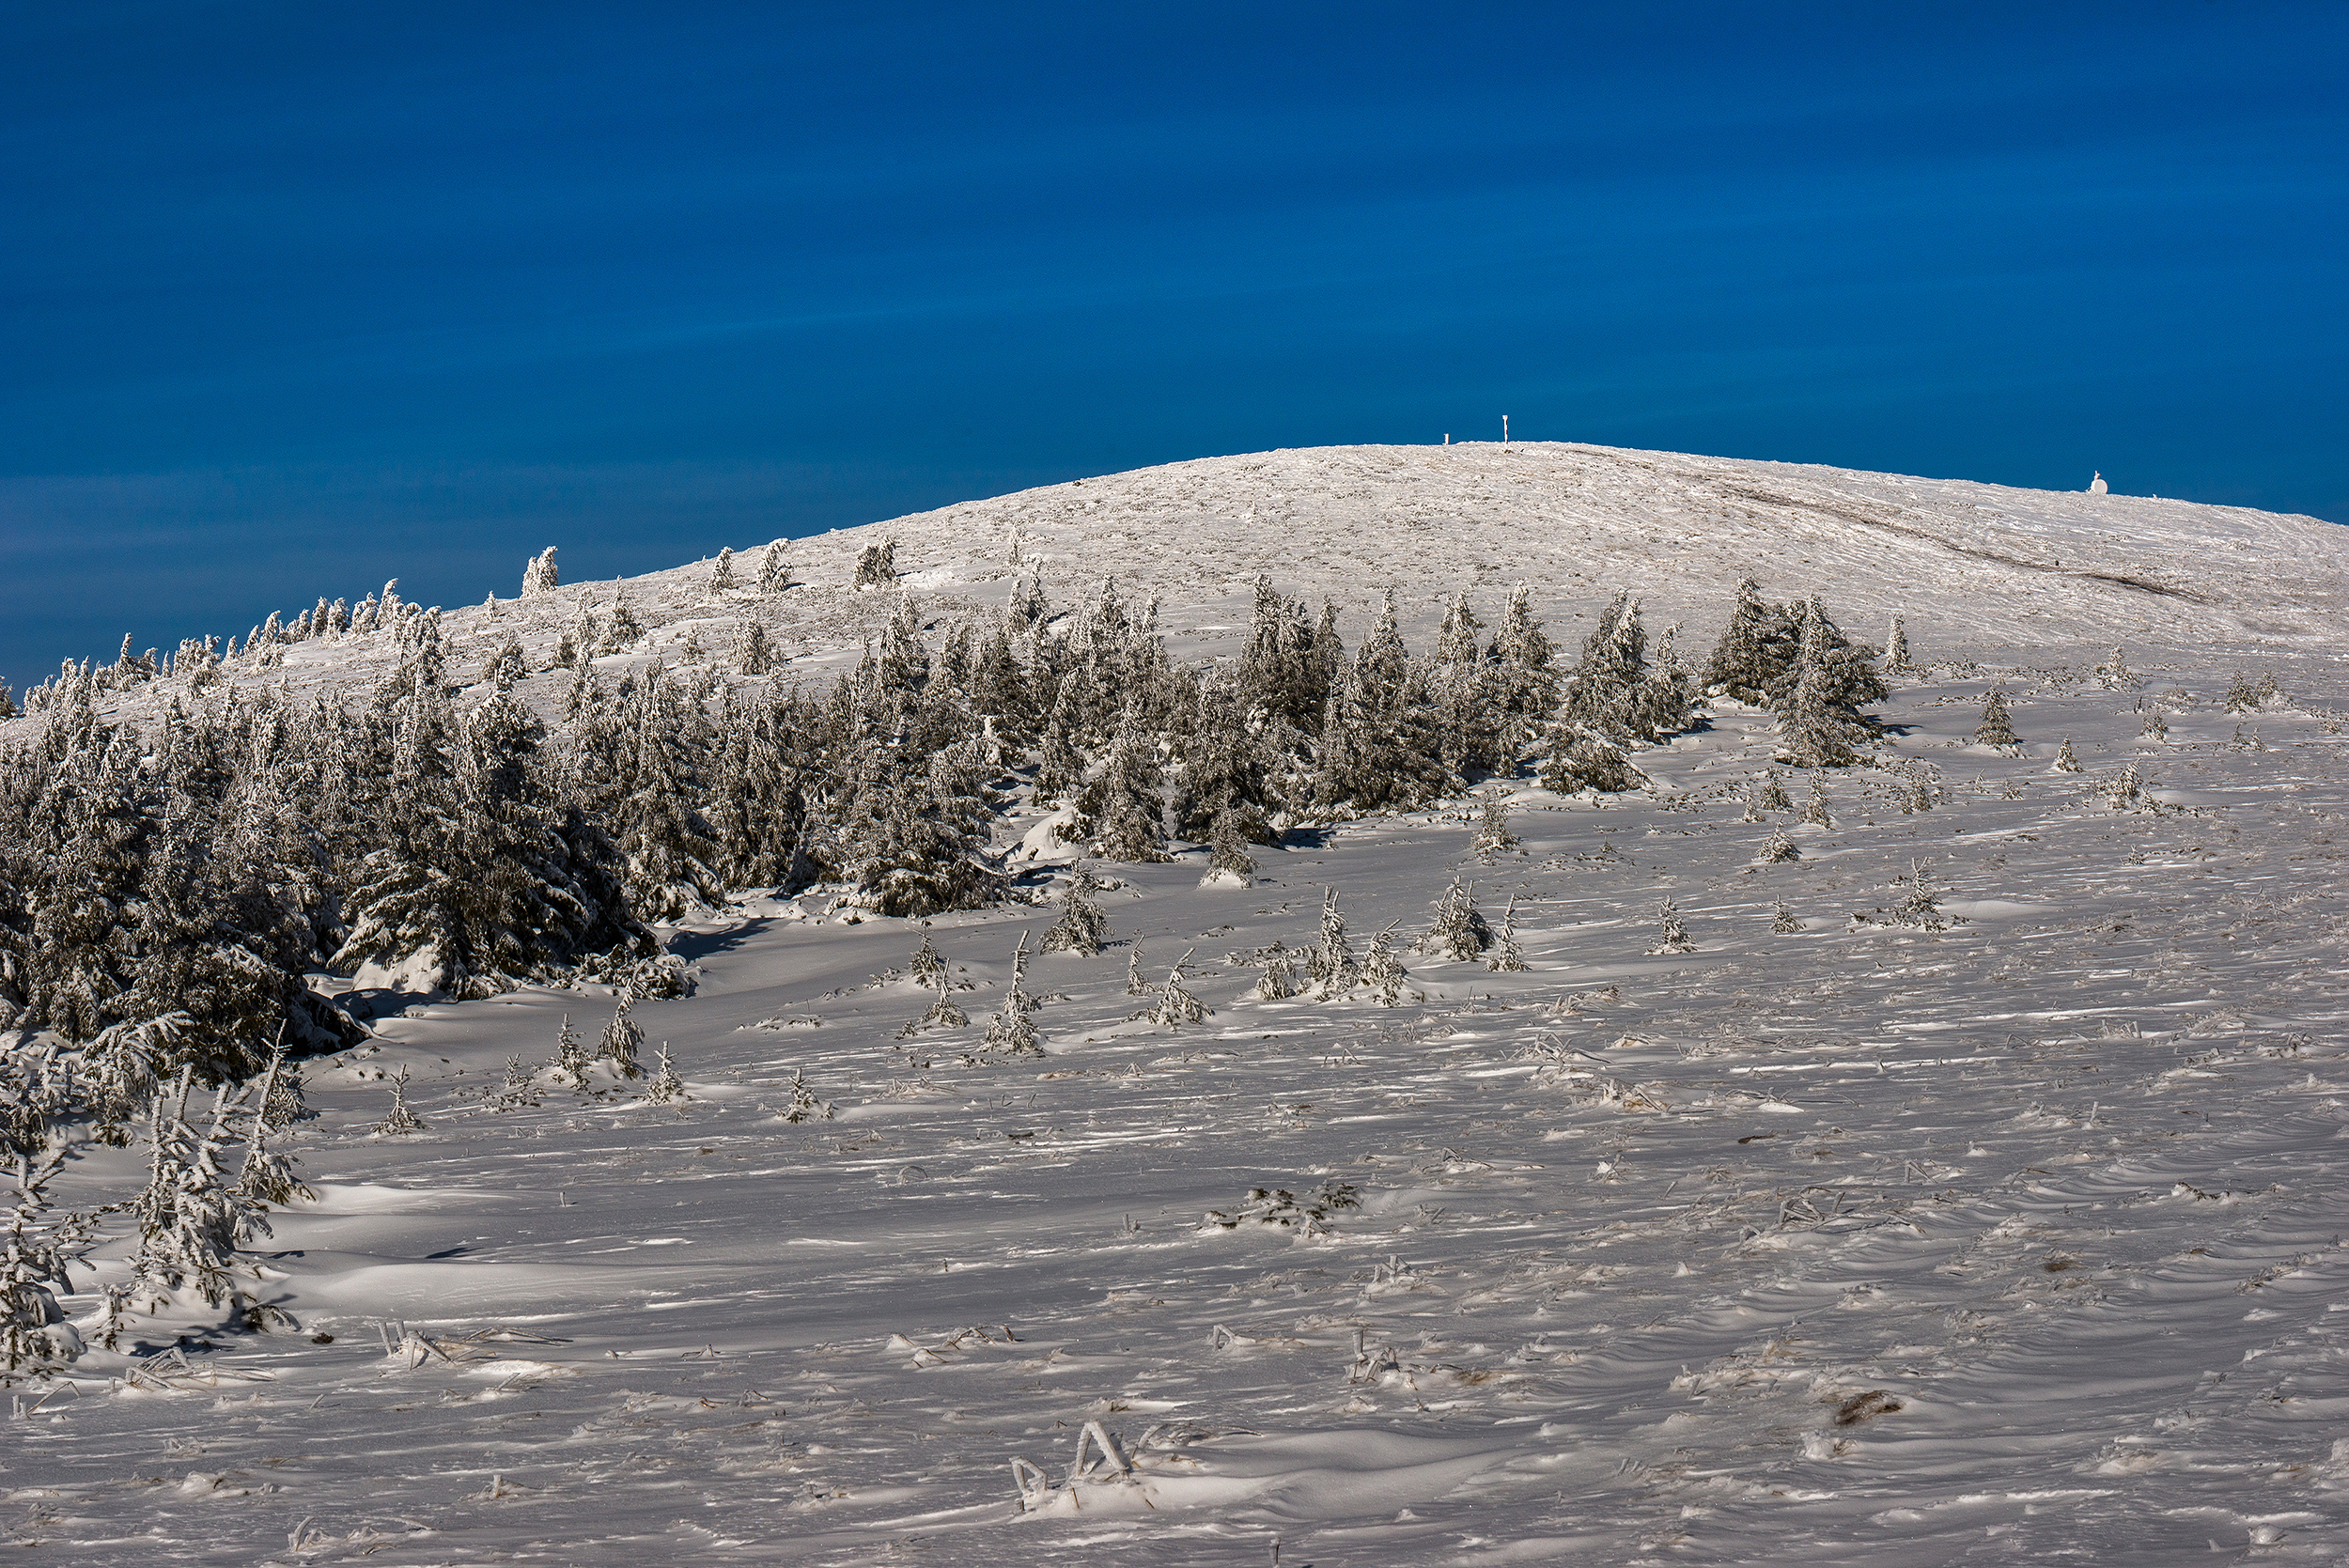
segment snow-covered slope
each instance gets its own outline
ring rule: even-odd
[[[1260,572],[1287,593],[1336,599],[1351,638],[1389,587],[1398,594],[1406,636],[1423,646],[1439,616],[1439,600],[1463,590],[1491,610],[1521,581],[1563,644],[1620,589],[1643,596],[1654,627],[1682,619],[1698,644],[1719,629],[1737,581],[1752,575],[1774,599],[1816,591],[1853,633],[1880,640],[1891,613],[1904,613],[1919,655],[1944,659],[2122,644],[2135,649],[2237,647],[2284,655],[2330,649],[2349,611],[2349,530],[2312,519],[2144,498],[2037,491],[1815,467],[1554,443],[1324,448],[1202,459],[1025,491],[788,543],[798,587],[778,597],[711,593],[706,561],[614,582],[568,583],[555,597],[516,603],[501,583],[497,608],[455,607],[444,617],[461,680],[511,631],[540,669],[579,602],[608,604],[621,585],[652,634],[635,656],[675,659],[690,634],[721,659],[749,617],[767,621],[799,677],[822,682],[878,631],[894,601],[849,587],[863,548],[894,538],[903,582],[937,618],[1005,603],[1020,559],[1036,564],[1056,607],[1091,598],[1106,576],[1162,600],[1161,624],[1179,657],[1235,649]],[[230,666],[232,680],[343,687],[373,680],[397,658],[392,636],[291,645],[282,670]]]
[[[690,1087],[669,1106],[620,1082],[491,1110],[509,1054],[543,1062],[566,1017],[592,1039],[613,1003],[579,990],[415,1007],[311,1076],[319,1116],[290,1141],[319,1198],[276,1215],[269,1286],[302,1331],[235,1334],[195,1309],[139,1325],[141,1363],[93,1352],[71,1390],[24,1396],[0,1481],[27,1562],[1130,1563],[1368,1564],[1817,1562],[2335,1558],[2349,1547],[2347,1251],[2349,1082],[2346,683],[2327,659],[2348,576],[2328,524],[2205,508],[1573,447],[1290,453],[1188,464],[974,504],[800,546],[809,587],[759,602],[710,599],[699,567],[630,585],[665,647],[749,613],[786,622],[816,671],[894,598],[845,587],[856,550],[887,536],[925,603],[1001,601],[1016,536],[1063,603],[1114,570],[1199,648],[1228,644],[1256,573],[1362,608],[1392,582],[1423,623],[1437,593],[1529,580],[1559,640],[1619,585],[1708,632],[1737,577],[1821,593],[1856,630],[1905,606],[1920,657],[1980,660],[1895,682],[1879,765],[1826,776],[1828,824],[1748,805],[1773,750],[1768,716],[1724,703],[1703,730],[1638,754],[1656,790],[1600,801],[1501,782],[1519,846],[1477,855],[1473,801],[1299,835],[1243,888],[1201,884],[1201,855],[1127,869],[1106,903],[1117,947],[1029,963],[1046,1061],[980,1062],[979,1034],[1053,910],[1020,905],[912,923],[762,900],[670,937],[701,973],[695,995],[636,1007]],[[1311,943],[1333,887],[1361,949],[1381,927],[1416,939],[1456,874],[1496,924],[1514,899],[1523,972],[1408,950],[1403,1001],[1259,1000],[1252,951]],[[1175,960],[1212,1016],[1176,1030],[1135,1019],[1130,945],[1153,982]],[[87,1149],[58,1183],[65,1203],[117,1203],[141,1179],[137,1149]],[[968,1027],[906,1033],[933,998],[903,971],[925,935],[943,953]],[[289,649],[289,675],[350,682],[385,653],[362,639]],[[1998,752],[1969,739],[1995,683],[2025,744]],[[1920,871],[1952,923],[1888,924]],[[2228,709],[2230,677],[2268,669],[2284,686],[2263,707]],[[421,1131],[373,1133],[405,1066]],[[1090,1421],[1123,1457],[1069,1476]],[[567,606],[534,600],[498,622],[552,628]],[[2143,685],[2091,675],[2122,641]],[[1692,949],[1661,940],[1664,900],[1684,913]]]

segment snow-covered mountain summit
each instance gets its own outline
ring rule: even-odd
[[[1872,637],[1902,613],[1922,655],[1968,657],[2119,644],[2159,649],[2262,644],[2278,653],[2330,644],[2349,606],[2349,532],[2317,519],[2161,499],[2034,490],[1821,467],[1558,443],[1309,448],[1191,460],[1034,489],[785,543],[796,586],[778,596],[714,591],[708,559],[617,582],[569,582],[544,598],[462,607],[443,614],[459,673],[513,632],[534,669],[545,666],[569,613],[626,593],[648,634],[630,657],[677,657],[690,639],[720,656],[754,619],[764,622],[801,678],[822,682],[880,631],[892,597],[852,590],[856,562],[865,547],[894,539],[900,583],[942,616],[1004,605],[1023,567],[1036,571],[1055,608],[1090,597],[1106,576],[1161,601],[1160,623],[1178,658],[1235,651],[1259,573],[1309,600],[1330,597],[1351,620],[1396,590],[1404,632],[1417,644],[1432,634],[1445,599],[1464,589],[1493,605],[1522,581],[1551,626],[1567,639],[1620,589],[1642,597],[1657,625],[1683,619],[1699,638],[1719,628],[1736,582],[1751,575],[1773,596],[1821,593],[1844,623]],[[365,685],[397,662],[397,640],[388,635],[288,644],[281,666],[230,665],[226,678],[305,687]]]

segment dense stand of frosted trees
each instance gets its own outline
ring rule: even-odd
[[[1100,858],[1135,863],[1200,845],[1234,872],[1292,825],[1417,807],[1534,760],[1545,785],[1565,791],[1637,787],[1637,748],[1690,727],[1708,691],[1774,708],[1791,764],[1839,766],[1873,730],[1861,709],[1885,693],[1870,651],[1844,639],[1815,598],[1776,606],[1745,584],[1719,644],[1698,672],[1649,638],[1628,596],[1610,603],[1569,668],[1517,590],[1490,629],[1457,597],[1430,651],[1406,648],[1392,597],[1354,649],[1341,643],[1337,613],[1259,585],[1248,643],[1237,657],[1193,666],[1170,660],[1155,614],[1106,585],[1083,607],[1055,615],[1031,575],[1003,613],[927,634],[909,595],[854,672],[819,692],[794,686],[754,619],[726,669],[712,660],[609,672],[593,662],[643,636],[624,599],[565,629],[549,701],[536,708],[509,689],[528,675],[518,641],[499,642],[470,686],[453,680],[437,614],[383,595],[257,629],[241,657],[268,665],[297,637],[377,629],[397,638],[397,668],[369,691],[312,699],[221,680],[210,644],[67,672],[33,694],[39,716],[0,756],[0,1027],[42,1031],[79,1047],[142,1029],[151,1074],[231,1082],[255,1076],[281,1037],[289,1050],[343,1044],[357,1027],[303,983],[314,970],[465,997],[582,974],[650,994],[678,984],[647,928],[740,890],[838,885],[881,914],[916,915],[998,900],[1009,884],[988,846],[995,816],[1018,796],[1062,809],[1056,831]],[[105,693],[171,675],[177,683],[144,727],[101,718]],[[771,558],[755,574],[762,589],[788,580]],[[551,557],[533,579],[551,593]]]

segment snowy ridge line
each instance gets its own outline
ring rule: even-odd
[[[524,599],[443,610],[451,644],[485,662],[509,631],[534,670],[552,660],[564,618],[625,593],[650,634],[630,660],[675,660],[690,637],[731,644],[754,621],[772,636],[792,675],[821,687],[887,622],[886,597],[855,589],[860,561],[873,545],[896,542],[892,579],[944,616],[1003,609],[1025,566],[1060,605],[1089,597],[1106,576],[1146,585],[1178,658],[1233,652],[1256,576],[1362,616],[1387,586],[1399,591],[1407,637],[1432,632],[1440,598],[1484,582],[1495,599],[1522,580],[1551,626],[1573,631],[1621,588],[1645,595],[1652,617],[1716,627],[1737,581],[1751,574],[1774,596],[1825,588],[1848,620],[1867,629],[1906,613],[1925,658],[2020,655],[2123,642],[2173,655],[2217,643],[2285,654],[2336,639],[2349,612],[2349,537],[2319,520],[2175,501],[2024,490],[1985,484],[1563,443],[1329,447],[1199,459],[1019,492],[783,543],[798,586],[768,596],[751,572],[714,589],[709,560],[609,583],[545,585],[552,558],[532,561]],[[282,664],[240,656],[220,672],[232,684],[366,686],[392,670],[398,650],[383,633],[285,645]]]

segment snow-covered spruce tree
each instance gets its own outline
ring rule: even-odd
[[[1643,787],[1649,780],[1629,761],[1620,744],[1584,724],[1563,721],[1550,731],[1548,754],[1540,768],[1539,781],[1544,788],[1559,794],[1626,792]]]
[[[522,578],[520,597],[524,599],[551,596],[558,586],[559,579],[555,559],[557,547],[550,546],[527,563]]]
[[[1210,826],[1209,841],[1210,852],[1210,878],[1220,877],[1245,886],[1257,869],[1257,862],[1245,851],[1241,815],[1237,809],[1227,809],[1217,815]]]
[[[1073,737],[1074,722],[1072,709],[1065,694],[1050,710],[1045,723],[1034,789],[1034,800],[1041,805],[1066,799],[1082,785],[1086,764]]]
[[[2092,672],[2104,685],[2110,689],[2134,690],[2141,684],[2139,676],[2126,666],[2123,647],[2115,644],[2109,660],[2095,667]]]
[[[898,1038],[910,1038],[927,1031],[959,1029],[967,1026],[970,1020],[967,1014],[951,1001],[942,970],[934,981],[935,995],[931,1005],[921,1015],[900,1029]]]
[[[1512,755],[1539,731],[1557,701],[1558,677],[1553,666],[1555,648],[1532,613],[1529,586],[1520,582],[1513,590],[1504,614],[1484,654],[1491,675],[1490,698],[1508,724],[1507,745]]]
[[[1445,764],[1428,671],[1409,659],[1399,633],[1395,600],[1392,590],[1386,595],[1379,620],[1336,681],[1323,715],[1318,756],[1309,796],[1314,814],[1328,818],[1418,807],[1442,796],[1457,782]]]
[[[2017,744],[2002,689],[1994,687],[1984,699],[1981,721],[1972,737],[1975,740],[1983,744],[1998,747],[2013,746]]]
[[[132,1264],[133,1296],[146,1301],[150,1312],[163,1310],[179,1291],[192,1291],[209,1305],[219,1307],[240,1294],[237,1250],[240,1230],[257,1217],[257,1211],[236,1197],[223,1178],[225,1089],[220,1092],[211,1126],[201,1136],[185,1120],[190,1076],[184,1067],[175,1088],[159,1089],[149,1107],[149,1178],[130,1207],[140,1238]]]
[[[1528,969],[1517,941],[1515,916],[1517,899],[1513,893],[1504,912],[1504,919],[1497,939],[1494,951],[1486,960],[1487,970],[1497,972],[1522,972]]]
[[[941,986],[947,983],[948,971],[942,957],[936,949],[926,929],[921,943],[909,963],[909,976],[916,985]]]
[[[1739,583],[1728,624],[1698,678],[1703,687],[1749,704],[1765,703],[1794,662],[1798,639],[1792,616],[1782,608],[1763,600],[1756,581],[1749,578]]]
[[[879,914],[921,918],[955,908],[979,908],[1002,896],[1003,876],[984,858],[991,827],[983,784],[984,768],[973,739],[933,756],[924,776],[893,783],[883,779],[879,753],[872,757],[843,827],[837,855],[843,872],[857,884],[860,898]]]
[[[792,585],[783,541],[775,539],[761,552],[758,585],[759,592],[764,595],[777,594]]]
[[[643,1076],[637,1056],[644,1041],[643,1032],[630,1016],[634,999],[624,989],[617,998],[614,1016],[604,1028],[599,1043],[598,1058],[613,1063],[616,1076],[622,1079],[632,1079]]]
[[[1143,996],[1152,994],[1152,988],[1143,972],[1143,943],[1137,936],[1129,944],[1129,957],[1125,987],[1128,996]]]
[[[1800,818],[1801,824],[1828,828],[1832,827],[1828,797],[1824,774],[1813,772]]]
[[[18,1199],[0,1245],[0,1373],[11,1377],[53,1372],[76,1359],[85,1348],[79,1332],[67,1321],[57,1297],[70,1294],[70,1265],[82,1261],[87,1250],[87,1239],[76,1219],[50,1220],[42,1184],[21,1181]]]
[[[1458,962],[1479,957],[1494,941],[1491,928],[1474,904],[1472,885],[1456,877],[1439,901],[1434,923],[1417,945],[1420,952],[1438,955]]]
[[[1801,924],[1786,902],[1780,900],[1776,902],[1772,928],[1773,934],[1797,934],[1802,928]]]
[[[384,1118],[370,1129],[376,1136],[403,1136],[423,1130],[425,1124],[413,1112],[407,1103],[407,1087],[410,1076],[409,1068],[405,1064],[390,1079],[392,1104]],[[576,1049],[576,1037],[570,1035],[566,1017],[563,1033],[571,1040],[578,1066],[573,1086],[583,1088],[586,1057]]]
[[[675,1072],[668,1042],[663,1040],[659,1048],[655,1072],[643,1096],[648,1103],[668,1104],[689,1097],[684,1083]]]
[[[708,582],[709,591],[714,594],[731,593],[738,585],[735,569],[735,556],[730,547],[723,547],[713,563]]]
[[[1781,755],[1795,766],[1809,768],[1845,767],[1857,762],[1854,742],[1874,737],[1878,727],[1859,710],[1859,705],[1884,697],[1887,689],[1867,661],[1867,651],[1849,644],[1813,598],[1802,606],[1800,639],[1796,661],[1771,696],[1779,714]]]
[[[1932,931],[1945,930],[1951,923],[1950,917],[1943,913],[1921,862],[1913,861],[1908,876],[1895,880],[1903,894],[1888,918],[1894,924]]]
[[[2165,718],[2158,710],[2149,712],[2140,726],[2140,738],[2152,740],[2158,744],[2167,744],[2169,728]]]
[[[1758,855],[1759,863],[1767,864],[1794,862],[1800,858],[1800,849],[1782,827],[1775,829]]]
[[[1911,660],[1903,617],[1896,613],[1891,618],[1888,634],[1884,667],[1889,674],[1913,674],[1914,668]]]
[[[1792,809],[1792,802],[1775,768],[1767,768],[1757,783],[1754,795],[1754,803],[1762,811],[1784,811]]]
[[[1648,950],[1651,955],[1685,954],[1695,951],[1695,945],[1689,935],[1684,918],[1675,902],[1668,896],[1658,908],[1660,939],[1658,945]]]
[[[1646,677],[1645,641],[1639,605],[1624,590],[1601,612],[1596,625],[1585,641],[1579,661],[1568,678],[1560,716],[1563,723],[1578,724],[1608,736],[1641,739],[1657,738],[1642,729],[1636,701]]]
[[[1481,801],[1479,826],[1471,844],[1471,852],[1489,862],[1490,858],[1518,846],[1519,841],[1509,828],[1506,797],[1496,792],[1486,795]]]
[[[788,893],[813,879],[812,815],[807,783],[821,768],[811,734],[815,723],[794,695],[770,691],[763,703],[751,699],[739,686],[727,692],[716,720],[706,816],[718,846],[720,880],[728,889],[770,888]]]
[[[518,637],[510,631],[486,662],[480,680],[501,691],[509,691],[529,675],[521,645]]]
[[[1202,1022],[1211,1012],[1182,983],[1182,969],[1191,955],[1187,952],[1184,958],[1170,969],[1167,978],[1158,989],[1155,1006],[1136,1015],[1136,1018],[1146,1017],[1162,1027],[1170,1030]]]
[[[1195,718],[1188,732],[1176,736],[1174,745],[1176,772],[1174,813],[1177,832],[1192,840],[1212,837],[1218,818],[1231,815],[1230,831],[1246,843],[1276,845],[1280,835],[1271,823],[1283,805],[1272,781],[1275,762],[1249,723],[1239,691],[1223,681],[1205,681],[1198,689]]]
[[[852,587],[859,590],[894,586],[898,576],[894,559],[895,541],[892,539],[879,543],[866,546],[861,551],[852,580]]]
[[[1317,647],[1313,615],[1302,599],[1286,598],[1274,591],[1269,576],[1259,576],[1250,635],[1238,663],[1237,685],[1239,698],[1251,714],[1289,731],[1309,735],[1318,729],[1335,664],[1315,655],[1327,651]]]
[[[1084,956],[1097,955],[1110,939],[1109,923],[1093,895],[1102,887],[1080,859],[1071,867],[1069,880],[1064,892],[1061,917],[1043,938],[1039,950],[1044,953],[1066,952]]]
[[[632,753],[628,792],[618,807],[615,840],[626,860],[629,908],[643,921],[677,921],[695,908],[715,906],[722,900],[723,885],[714,864],[720,854],[708,824],[696,808],[698,731],[705,722],[700,707],[657,665],[639,689],[629,718]]]
[[[1000,1007],[990,1019],[984,1035],[984,1048],[1013,1057],[1043,1055],[1032,1015],[1035,1004],[1024,993],[1023,981],[1026,954],[1026,934],[1023,930],[1014,955],[1014,971]]]
[[[1501,700],[1501,682],[1485,659],[1476,636],[1484,624],[1475,616],[1464,592],[1448,605],[1427,677],[1439,740],[1439,756],[1448,772],[1463,779],[1514,770],[1517,729]]]
[[[244,1151],[233,1196],[259,1208],[283,1207],[298,1199],[314,1199],[316,1194],[297,1178],[292,1158],[271,1143],[272,1104],[278,1099],[279,1086],[289,1066],[281,1049],[273,1054],[262,1080],[246,1130]],[[289,1125],[294,1118],[289,1114],[274,1127]]]
[[[1166,805],[1157,746],[1129,713],[1119,728],[1099,774],[1081,794],[1078,805],[1094,825],[1096,853],[1105,860],[1131,863],[1169,861],[1162,820]]]
[[[2055,770],[2077,772],[2084,770],[2072,746],[2070,739],[2067,736],[2061,742],[2053,767]]]
[[[1360,972],[1361,983],[1369,989],[1382,1005],[1392,1007],[1401,1004],[1408,972],[1394,950],[1392,936],[1396,923],[1392,923],[1375,935],[1369,952],[1365,955]]]
[[[762,676],[770,674],[775,667],[776,658],[763,622],[753,620],[748,622],[737,643],[736,653],[736,667],[745,676]]]
[[[609,616],[603,625],[598,651],[603,654],[617,654],[627,651],[643,639],[646,631],[634,610],[624,584],[616,587]]]
[[[1334,887],[1326,890],[1318,940],[1307,958],[1308,970],[1318,988],[1320,1000],[1330,1000],[1350,991],[1361,981],[1361,970],[1347,937],[1346,927]]]
[[[1296,973],[1290,951],[1277,939],[1258,954],[1264,970],[1252,993],[1260,1001],[1287,1001],[1300,994],[1303,988]]]
[[[835,1109],[832,1103],[820,1099],[804,1080],[802,1070],[795,1067],[791,1087],[792,1098],[791,1104],[779,1118],[786,1124],[799,1124],[815,1121],[830,1121],[835,1118]]]
[[[562,1017],[554,1050],[549,1062],[549,1067],[556,1078],[577,1092],[584,1092],[590,1087],[593,1059],[586,1050],[583,1040],[571,1027],[567,1013]],[[404,1090],[399,1096],[404,1106]]]
[[[2114,810],[2132,809],[2144,798],[2139,771],[2136,762],[2132,759],[2111,779],[2101,786],[2108,801]]]

